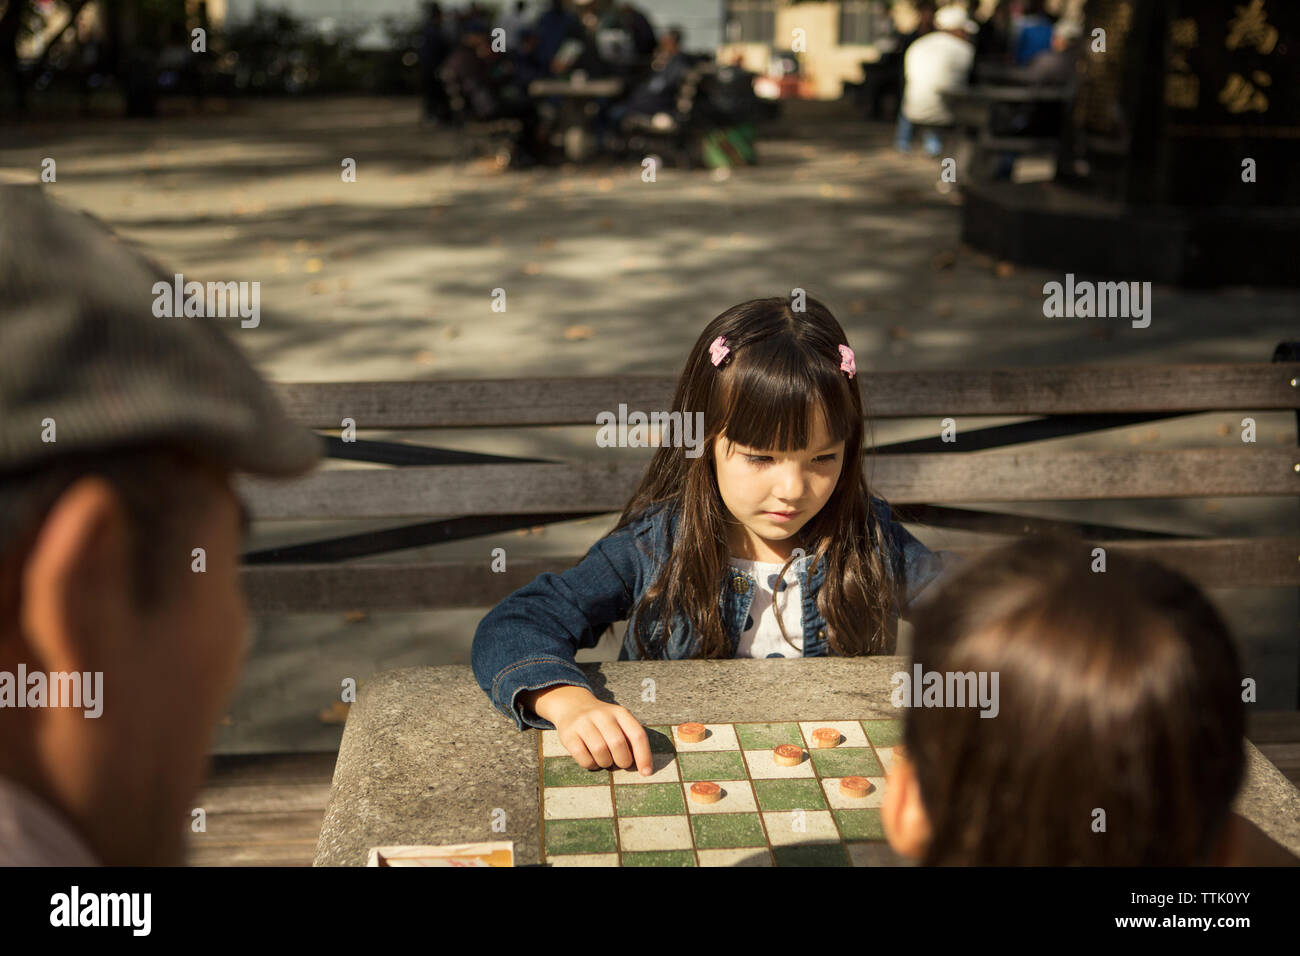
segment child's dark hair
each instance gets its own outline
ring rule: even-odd
[[[660,446],[612,534],[654,506],[665,503],[679,513],[679,524],[661,572],[634,610],[634,637],[643,657],[660,656],[647,648],[660,638],[643,635],[644,609],[654,607],[658,625],[665,633],[675,613],[684,613],[698,638],[696,657],[729,657],[731,652],[717,597],[728,568],[728,511],[719,492],[713,451],[715,439],[725,431],[727,440],[753,449],[803,450],[811,443],[812,415],[822,413],[833,441],[845,441],[842,469],[835,489],[824,507],[800,531],[799,542],[812,561],[825,561],[827,574],[816,599],[829,628],[829,646],[840,656],[892,650],[895,573],[878,519],[871,508],[863,464],[865,437],[864,410],[858,382],[842,372],[839,346],[849,344],[844,331],[826,306],[814,298],[805,297],[798,312],[791,297],[749,300],[725,311],[708,324],[691,350],[675,390],[671,409],[687,414],[704,412],[704,453],[691,459],[678,447]],[[731,351],[719,367],[712,364],[709,346],[720,335]]]
[[[998,716],[982,719],[976,707],[908,708],[903,739],[932,829],[925,864],[1022,865],[1192,865],[1209,863],[1242,777],[1244,720],[1239,657],[1224,622],[1196,585],[1180,574],[1149,560],[1110,551],[1101,570],[1090,544],[1057,538],[1029,538],[987,553],[960,570],[932,599],[914,612],[914,662],[939,673],[998,672]]]

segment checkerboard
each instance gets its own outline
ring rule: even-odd
[[[894,720],[824,720],[795,722],[706,723],[707,737],[697,744],[679,741],[672,726],[648,726],[655,773],[646,777],[634,770],[586,771],[572,759],[553,730],[539,734],[543,858],[548,864],[585,866],[886,865],[900,862],[884,842],[880,813],[886,774],[901,739],[901,722]],[[720,784],[724,796],[709,805],[690,800],[687,791],[696,780]],[[865,776],[873,786],[864,799],[841,796],[838,783],[845,776]],[[773,761],[773,748],[784,743],[800,746],[806,753],[798,766],[782,766]],[[811,734],[819,727],[834,727],[843,737],[837,748],[814,748]]]

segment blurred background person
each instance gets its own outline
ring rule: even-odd
[[[1013,18],[1013,42],[1014,64],[1018,66],[1026,66],[1040,53],[1051,49],[1054,21],[1046,11],[1046,0],[1027,0],[1023,13]]]
[[[427,5],[420,50],[420,72],[424,119],[429,122],[444,123],[450,121],[450,104],[441,75],[442,68],[452,47],[446,35],[446,28],[440,3],[435,2]]]
[[[944,92],[966,88],[974,60],[975,48],[969,37],[978,28],[969,20],[964,6],[953,4],[936,11],[934,19],[935,30],[919,38],[910,45],[904,61],[904,83],[901,116],[911,126],[923,127],[923,149],[928,156],[937,157],[943,147],[939,131],[952,125],[953,117],[942,96]],[[899,136],[898,148],[904,152],[910,151]]]
[[[902,109],[902,94],[905,84],[905,59],[907,51],[917,39],[933,31],[936,6],[932,0],[920,0],[915,5],[917,20],[912,32],[898,36],[893,54],[897,58],[898,70],[897,88],[900,92],[897,130],[896,135],[896,146],[902,152],[910,152],[913,135],[912,123],[906,119]]]

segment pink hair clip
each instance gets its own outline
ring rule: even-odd
[[[838,348],[842,358],[840,370],[848,373],[849,378],[855,377],[856,369],[855,356],[853,351],[848,345],[839,345]]]
[[[712,364],[715,366],[719,366],[729,353],[731,349],[725,345],[725,338],[719,335],[711,344],[709,348]]]

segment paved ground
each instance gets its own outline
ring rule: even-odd
[[[638,166],[601,166],[508,173],[467,157],[455,137],[421,127],[413,99],[331,99],[242,105],[228,111],[144,121],[33,122],[0,132],[0,179],[32,179],[46,156],[58,163],[52,196],[95,214],[186,278],[260,281],[264,318],[257,330],[229,326],[235,340],[269,377],[287,381],[535,376],[559,374],[674,373],[706,321],[738,301],[800,287],[828,303],[846,328],[862,368],[943,368],[1081,362],[1266,361],[1278,341],[1296,337],[1296,292],[1232,288],[1209,292],[1155,286],[1152,325],[1140,330],[1114,320],[1048,319],[1041,312],[1043,282],[1062,277],[1026,268],[999,275],[992,260],[959,245],[959,195],[938,191],[936,163],[890,151],[888,129],[854,120],[839,104],[798,104],[760,146],[762,164],[720,179],[705,171],[660,170],[656,182],[643,183]],[[259,620],[258,647],[219,747],[229,751],[328,747],[339,739],[328,708],[341,678],[406,664],[464,662],[478,613],[382,615],[354,624],[321,614]],[[1260,589],[1215,594],[1241,633],[1272,707],[1295,707],[1297,602],[1294,593]],[[1192,501],[1160,504],[1105,503],[1074,511],[1104,520],[1228,533],[1295,533],[1300,520],[1293,502]],[[508,543],[513,555],[582,553],[608,523],[588,522],[427,551],[449,559]],[[506,440],[464,432],[437,437],[447,447],[590,454],[590,436],[581,429],[548,429]],[[1127,441],[1159,447],[1223,442],[1231,417],[1210,415],[1128,432]],[[1294,417],[1281,414],[1260,417],[1260,441],[1295,445]],[[929,434],[933,423],[878,424],[878,441]],[[256,545],[310,536],[314,529],[282,526],[259,529]],[[494,288],[506,289],[508,312],[490,311]],[[357,182],[341,182],[342,159],[356,159]],[[923,533],[937,547],[961,541],[956,534]]]

